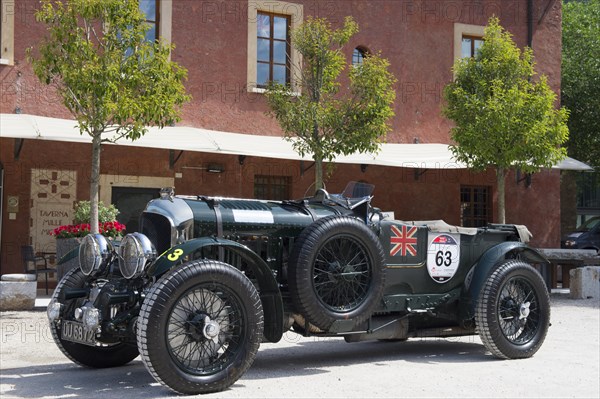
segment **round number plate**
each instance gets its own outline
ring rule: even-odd
[[[439,283],[445,283],[453,277],[458,269],[460,257],[460,235],[441,234],[434,237],[429,246],[427,260],[427,267],[429,274],[433,280]]]

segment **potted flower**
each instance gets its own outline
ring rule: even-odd
[[[82,238],[90,233],[90,201],[79,201],[75,206],[74,224],[60,226],[53,230],[50,234],[56,237],[56,255],[59,260],[73,249],[79,246]],[[110,240],[117,240],[122,237],[125,231],[126,226],[115,220],[119,212],[114,205],[105,206],[101,201],[99,204],[99,225],[100,233]],[[58,280],[69,270],[78,266],[78,259],[76,258],[58,266],[57,270]]]

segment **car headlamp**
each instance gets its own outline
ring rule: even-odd
[[[565,242],[565,246],[568,247],[575,247],[577,246],[577,242],[574,240],[566,240]]]
[[[136,233],[127,234],[122,241],[119,250],[119,268],[122,275],[128,279],[139,277],[142,273],[147,262],[155,259],[157,254],[156,250],[150,240],[144,235],[144,234]]]
[[[59,317],[62,310],[63,305],[55,300],[51,300],[47,308],[47,316],[50,322],[53,322]]]
[[[112,252],[112,246],[104,236],[100,234],[89,234],[83,239],[79,249],[79,258],[80,268],[83,273],[88,276],[94,274],[96,274],[101,271],[105,262],[110,256]]]

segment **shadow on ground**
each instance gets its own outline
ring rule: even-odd
[[[416,339],[405,342],[380,342],[346,343],[340,339],[304,339],[292,346],[279,346],[275,344],[262,345],[252,367],[232,388],[238,389],[244,385],[244,380],[259,380],[329,373],[331,368],[361,363],[378,367],[387,366],[392,362],[443,364],[493,361],[480,343],[468,342],[474,337],[463,337],[454,341],[450,339]],[[155,398],[176,395],[153,380],[139,358],[128,365],[110,369],[90,369],[67,363],[52,365],[42,365],[1,370],[2,396],[10,398],[11,394],[29,398],[53,397],[90,398],[112,398],[116,397],[139,398]]]

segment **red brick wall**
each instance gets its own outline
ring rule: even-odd
[[[412,143],[415,137],[422,142],[447,143],[450,124],[440,114],[443,87],[452,77],[454,22],[484,26],[491,15],[498,15],[519,46],[527,45],[526,1],[513,0],[477,1],[422,0],[408,1],[386,0],[343,0],[323,1],[297,0],[304,5],[305,14],[326,17],[336,26],[340,26],[345,15],[353,15],[361,30],[350,42],[346,51],[349,61],[354,47],[361,45],[389,59],[392,71],[398,80],[393,129],[388,138],[389,142]],[[182,125],[199,126],[210,129],[252,134],[281,135],[277,122],[265,115],[267,108],[262,95],[246,91],[247,47],[247,1],[217,0],[173,0],[173,19],[172,40],[176,47],[172,58],[188,69],[187,89],[194,99],[185,108]],[[59,102],[55,100],[53,89],[38,82],[25,59],[25,49],[34,45],[44,31],[35,21],[33,12],[38,2],[17,0],[15,22],[15,66],[0,66],[2,89],[1,113],[12,113],[17,106],[25,113],[48,116],[70,117]],[[560,86],[561,15],[559,2],[551,0],[534,0],[534,48],[539,71],[548,75],[551,86],[558,91]],[[537,23],[551,1],[555,3],[545,14],[542,24]]]

